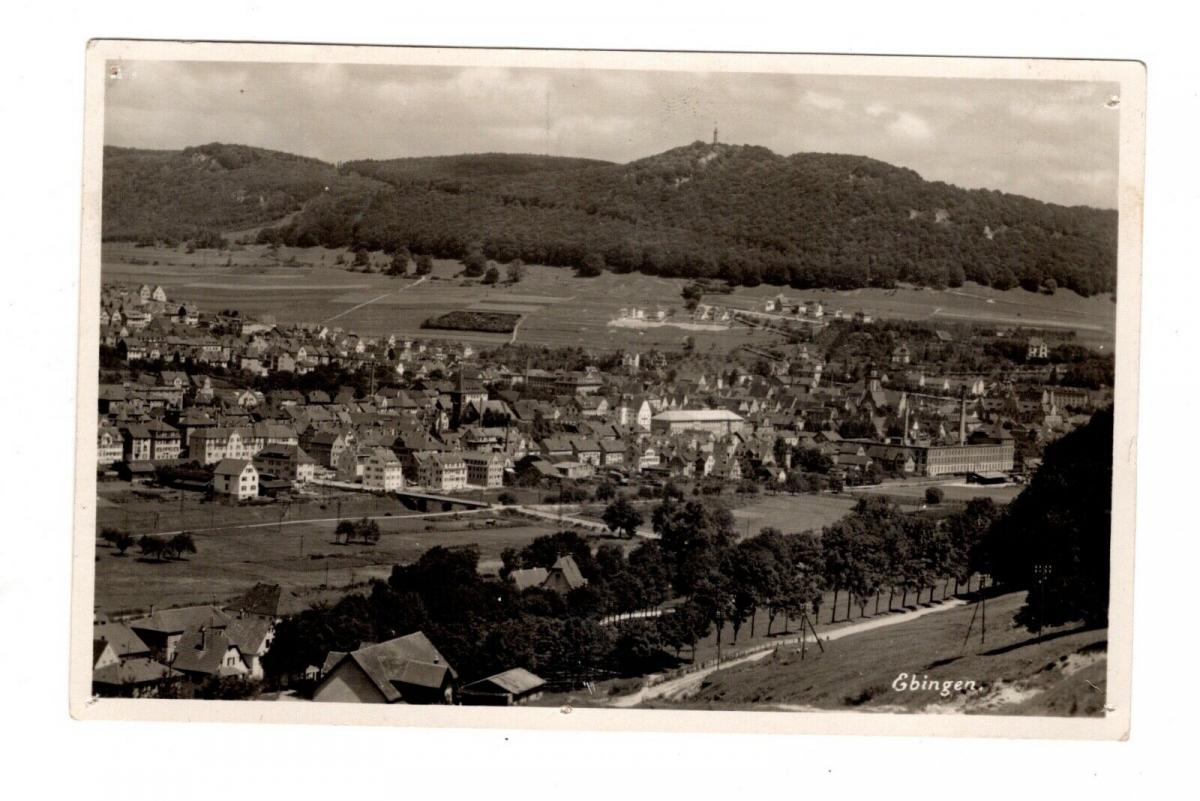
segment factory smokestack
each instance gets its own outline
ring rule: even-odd
[[[966,435],[966,392],[965,387],[960,387],[960,414],[959,437],[959,445],[965,445]]]

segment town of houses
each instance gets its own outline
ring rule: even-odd
[[[101,322],[102,380],[99,388],[97,469],[104,480],[150,483],[162,480],[161,467],[186,466],[206,477],[188,486],[225,503],[262,503],[321,484],[370,492],[474,493],[493,502],[506,486],[561,488],[603,481],[661,486],[663,482],[755,483],[760,489],[797,491],[797,478],[824,464],[820,481],[802,485],[805,492],[890,480],[960,477],[984,482],[1009,480],[1035,465],[1042,446],[1087,420],[1090,411],[1111,401],[1110,392],[1058,385],[1042,338],[1028,337],[1028,364],[1016,370],[946,375],[902,341],[883,359],[864,364],[831,363],[812,341],[710,358],[671,359],[656,350],[623,353],[574,370],[537,368],[487,357],[467,343],[388,336],[363,336],[339,327],[252,319],[232,310],[203,312],[193,303],[173,299],[166,287],[112,285],[103,288]],[[97,617],[95,666],[98,686],[120,685],[147,694],[167,675],[235,675],[256,678],[278,614],[278,587],[254,588],[239,604],[153,611],[130,622]],[[300,391],[300,377],[329,368],[365,378],[354,386]],[[284,376],[275,389],[260,389],[270,377]],[[420,651],[426,644],[408,642],[396,648]],[[862,314],[846,323],[871,324]],[[823,313],[809,303],[807,315]]]
[[[240,481],[216,480],[213,491],[245,500],[282,482],[295,486],[323,477],[382,491],[414,486],[439,491],[500,487],[516,468],[533,466],[547,476],[580,480],[613,469],[659,475],[737,480],[748,463],[784,482],[789,465],[775,460],[775,441],[816,448],[851,475],[876,464],[886,476],[1014,471],[1015,440],[1046,441],[1068,430],[1105,399],[1095,391],[1045,384],[1050,368],[1033,369],[1017,380],[992,376],[939,376],[926,365],[915,365],[906,345],[898,345],[887,364],[870,365],[861,381],[838,383],[820,356],[803,343],[772,363],[768,375],[744,371],[731,382],[718,366],[669,371],[663,354],[626,353],[616,370],[551,371],[522,365],[482,364],[471,345],[356,334],[318,325],[279,326],[226,313],[208,316],[201,327],[194,305],[168,302],[165,288],[144,286],[122,292],[107,286],[101,340],[125,365],[162,364],[164,369],[99,387],[98,463],[133,478],[150,476],[156,464],[185,461],[214,466],[220,478],[237,468]],[[247,379],[281,373],[300,375],[324,366],[371,373],[374,389],[361,396],[348,386],[339,391],[255,390]],[[853,417],[871,422],[869,436],[846,438],[836,434],[840,422]],[[1046,342],[1030,338],[1030,356],[1045,358]],[[887,420],[905,420],[902,436],[888,435]]]

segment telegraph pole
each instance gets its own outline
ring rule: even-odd
[[[1052,565],[1045,563],[1039,563],[1034,565],[1034,574],[1039,588],[1040,602],[1040,609],[1037,634],[1039,641],[1042,639],[1045,617],[1045,584],[1052,572]]]

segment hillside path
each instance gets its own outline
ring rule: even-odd
[[[344,311],[325,320],[320,324],[324,325],[338,319],[366,306],[370,305],[382,299],[408,290],[424,282],[429,276],[423,276],[412,283],[405,286],[378,296],[362,303],[356,305]]]
[[[762,660],[781,646],[799,643],[801,639],[797,636],[782,640],[760,651],[724,662],[719,666],[707,667],[655,685],[641,688],[633,693],[613,699],[609,705],[624,708],[633,707],[645,701],[660,698],[675,698],[686,697],[699,689],[705,677],[717,671],[741,664]],[[901,614],[878,618],[842,626],[821,634],[822,643],[861,633],[915,620],[921,617],[965,605],[966,601],[956,598],[932,607],[927,607]]]

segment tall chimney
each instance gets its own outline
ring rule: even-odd
[[[910,427],[909,429],[910,411],[906,400],[906,396],[902,395],[902,399],[904,402],[904,420],[901,444],[907,446],[909,442]]]
[[[965,386],[960,389],[960,402],[961,406],[960,413],[959,438],[959,445],[965,445],[966,433],[966,403]]]

